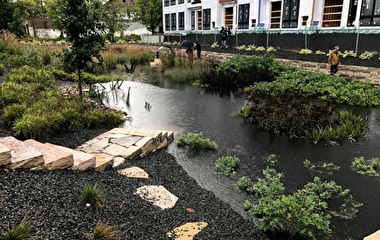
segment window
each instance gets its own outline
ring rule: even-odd
[[[165,31],[170,31],[170,14],[165,14]]]
[[[173,31],[177,30],[176,21],[177,21],[176,17],[176,13],[172,13],[170,17],[171,19],[170,23],[171,25],[171,30]]]
[[[170,0],[170,5],[173,5],[171,6],[176,5],[176,0]]]
[[[164,0],[164,5],[165,7],[169,6],[169,0]]]
[[[280,1],[278,2],[272,2],[271,17],[270,29],[271,28],[280,28],[281,16],[281,3]]]
[[[358,0],[351,0],[350,3],[349,9],[349,13],[348,17],[347,26],[353,26],[355,25],[354,22],[356,18],[357,9],[358,1]]]
[[[241,4],[243,5],[239,5],[238,22],[238,28],[241,29],[248,29],[249,27],[249,10],[250,4]]]
[[[184,0],[178,0],[178,4],[183,4],[184,2]]]
[[[185,26],[184,12],[179,12],[178,15],[178,30],[184,30],[185,28],[184,24]]]
[[[282,23],[282,27],[285,28],[296,28],[298,27],[298,23],[299,5],[299,0],[284,0],[283,14]]]
[[[379,26],[380,24],[380,0],[363,0],[362,2],[360,20],[360,25],[363,26]]]
[[[197,11],[197,30],[202,30],[202,11]]]
[[[233,28],[233,7],[230,7],[225,9],[225,22],[224,26],[227,27],[231,29]]]
[[[210,30],[211,28],[211,9],[204,9],[203,12],[203,22],[202,27],[203,25],[203,30]]]
[[[339,27],[341,22],[342,13],[343,5],[343,0],[326,0],[325,3],[323,17],[322,26],[325,27]]]
[[[195,11],[192,11],[191,14],[191,30],[195,30]]]

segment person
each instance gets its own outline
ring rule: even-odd
[[[190,47],[188,47],[186,51],[187,56],[188,54],[188,59],[191,60],[193,59],[193,49]]]
[[[231,35],[231,32],[229,28],[228,27],[226,28],[222,27],[220,31],[222,43],[222,48],[227,48],[227,36]]]
[[[340,62],[339,55],[339,46],[335,46],[333,50],[330,53],[328,59],[328,63],[330,66],[330,74],[333,75],[338,71],[338,66]]]
[[[197,40],[195,43],[196,44],[194,50],[198,51],[197,52],[197,57],[200,58],[201,58],[201,46]]]

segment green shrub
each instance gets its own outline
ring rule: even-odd
[[[103,207],[105,203],[105,196],[102,190],[98,188],[98,187],[96,184],[92,186],[86,185],[82,191],[80,195],[80,200],[85,203],[85,204],[95,208]]]
[[[335,165],[334,163],[324,163],[326,162],[320,163],[312,163],[310,160],[306,159],[303,161],[305,167],[308,168],[309,171],[314,173],[327,174],[331,175],[333,172],[340,169],[340,167]]]
[[[236,172],[240,162],[239,158],[231,156],[224,156],[222,157],[217,159],[216,163],[215,164],[216,169],[219,174],[222,174],[228,177],[234,177],[236,174]]]
[[[345,50],[342,55],[344,59],[345,58],[350,57],[355,57],[353,58],[357,57],[357,54],[352,50]]]
[[[183,134],[181,134],[179,138],[177,140],[177,146],[188,146],[194,149],[209,149],[213,150],[217,149],[217,144],[209,139],[210,138],[204,138],[202,132],[198,133],[188,133],[187,135]]]
[[[235,185],[235,188],[241,191],[245,192],[249,194],[254,194],[254,184],[250,178],[246,176],[242,176]]]
[[[359,55],[359,59],[369,59],[373,58],[374,55],[378,53],[376,52],[365,51],[364,53],[363,51],[363,53]]]
[[[313,53],[312,50],[308,49],[300,49],[302,50],[298,53],[307,55],[309,54],[312,54]]]
[[[8,127],[12,125],[17,119],[22,117],[22,116],[26,110],[26,106],[22,104],[14,104],[4,108],[3,116],[3,120],[4,122]]]
[[[359,173],[362,174],[372,176],[380,176],[380,159],[379,157],[375,158],[373,158],[366,160],[363,156],[361,157],[355,157],[353,163],[352,161],[351,167]]]
[[[5,73],[6,69],[4,65],[2,64],[0,64],[0,76],[3,76]]]
[[[323,239],[331,233],[330,224],[330,218],[335,217],[346,219],[353,218],[362,204],[355,202],[348,189],[344,189],[333,181],[325,182],[316,177],[313,181],[308,183],[301,189],[289,195],[285,195],[285,188],[281,182],[282,174],[277,173],[275,169],[266,168],[263,172],[265,178],[259,178],[257,182],[252,187],[254,193],[260,198],[258,204],[253,204],[246,200],[244,204],[245,209],[251,213],[259,217],[262,224],[261,227],[265,230],[289,232],[291,236],[300,236],[312,239]],[[340,204],[337,208],[333,207],[331,201],[333,199],[340,199]]]
[[[117,229],[115,226],[111,226],[103,223],[98,223],[95,228],[93,232],[90,234],[88,234],[89,239],[94,240],[115,240],[119,239],[117,231]]]
[[[1,238],[3,240],[32,240],[33,238],[31,231],[31,225],[29,221],[25,219],[23,219],[18,225],[14,226],[3,234]]]

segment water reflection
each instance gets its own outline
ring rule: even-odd
[[[340,171],[336,171],[331,175],[319,175],[322,179],[335,181],[344,188],[350,188],[356,200],[364,204],[356,218],[352,220],[332,220],[332,226],[334,234],[332,239],[360,239],[380,229],[379,211],[380,193],[379,180],[373,177],[360,175],[351,170],[350,165],[353,158],[362,156],[366,158],[379,157],[380,136],[379,121],[380,111],[376,109],[372,110],[358,108],[353,110],[361,114],[369,117],[370,127],[367,139],[351,143],[347,142],[337,146],[319,144],[315,145],[304,139],[289,139],[272,135],[257,129],[236,116],[238,109],[246,103],[242,97],[222,96],[188,85],[181,85],[165,82],[158,86],[132,81],[125,81],[120,89],[110,91],[110,85],[105,85],[108,98],[106,105],[114,108],[124,110],[134,119],[125,125],[138,128],[175,130],[177,137],[180,133],[199,132],[217,142],[218,146],[218,151],[197,153],[189,152],[185,149],[177,148],[175,144],[168,146],[168,151],[175,156],[184,169],[203,187],[215,193],[218,197],[231,204],[233,208],[244,216],[249,217],[242,208],[243,202],[248,197],[234,189],[234,184],[240,176],[249,176],[254,179],[260,175],[262,169],[269,165],[274,167],[285,175],[284,181],[287,189],[292,190],[299,189],[314,177],[303,165],[303,161],[307,159],[313,162],[331,162],[340,167]],[[214,164],[217,158],[226,155],[236,155],[241,161],[240,167],[237,177],[232,179],[216,174]],[[275,161],[267,161],[269,155],[275,156]],[[151,103],[150,110],[145,107],[145,102]],[[129,105],[127,99],[128,89],[130,89]]]

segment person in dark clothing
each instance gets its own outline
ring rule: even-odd
[[[196,43],[194,50],[198,51],[197,52],[197,57],[200,58],[201,58],[201,46],[198,41],[194,42]]]
[[[222,27],[220,31],[222,43],[222,48],[227,48],[227,36],[231,35],[231,32],[229,28],[226,28]]]

